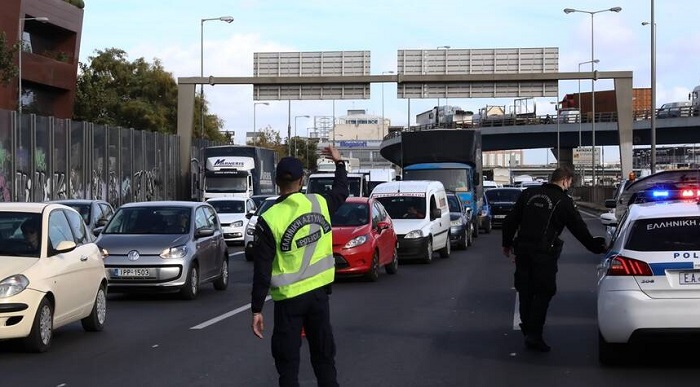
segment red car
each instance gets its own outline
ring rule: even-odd
[[[365,197],[349,197],[332,217],[333,237],[333,246],[336,270],[337,275],[362,275],[371,281],[377,281],[380,269],[383,266],[388,274],[395,274],[398,269],[397,236],[394,230],[392,221],[381,203],[373,199]]]

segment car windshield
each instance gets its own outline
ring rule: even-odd
[[[16,256],[39,257],[41,247],[41,232],[42,228],[41,221],[41,215],[36,213],[12,212],[0,212],[0,256]]]
[[[666,218],[639,219],[630,226],[630,233],[625,245],[626,249],[637,251],[696,251],[700,250],[700,217],[670,217]]]
[[[447,196],[450,213],[451,212],[460,212],[460,209],[459,200],[457,196],[449,195]]]
[[[492,189],[485,191],[485,195],[490,202],[508,202],[512,203],[516,202],[521,192],[520,190],[514,189]]]
[[[404,170],[404,180],[436,180],[441,182],[446,190],[451,191],[463,192],[471,190],[471,185],[467,173],[467,168],[463,169],[442,169],[420,170]]]
[[[424,218],[425,214],[424,213],[426,205],[425,197],[399,196],[394,197],[379,197],[377,199],[384,207],[392,219],[400,219],[404,218],[409,219],[413,219]]]
[[[214,193],[239,192],[245,192],[247,187],[247,177],[245,176],[240,177],[220,176],[207,176],[205,179],[205,191]]]
[[[102,234],[184,234],[189,232],[191,221],[191,210],[186,207],[129,207],[118,209],[104,230]]]
[[[336,212],[332,215],[331,220],[332,226],[337,227],[358,226],[367,224],[369,220],[369,212],[367,204],[363,203],[352,203],[346,202],[340,206]]]
[[[245,202],[241,200],[212,200],[208,202],[210,203],[217,213],[222,214],[229,214],[236,213],[241,214],[245,212]]]

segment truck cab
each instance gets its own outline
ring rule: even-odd
[[[253,195],[253,179],[251,171],[254,169],[254,159],[246,157],[211,157],[206,160],[204,187],[204,192],[203,196],[204,200],[211,198],[227,196],[232,196],[249,197]]]
[[[327,194],[331,192],[335,176],[335,173],[312,173],[308,178],[306,192],[308,194],[316,193],[319,194]],[[369,179],[368,174],[360,173],[348,173],[348,179],[349,195],[352,197],[369,197]]]

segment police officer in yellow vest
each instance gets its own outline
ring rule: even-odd
[[[346,168],[337,149],[327,146],[322,154],[336,163],[334,184],[331,193],[327,195],[301,193],[304,172],[302,162],[296,158],[286,157],[279,161],[276,171],[276,181],[280,191],[280,196],[276,203],[260,216],[256,226],[253,252],[254,260],[254,273],[251,308],[253,313],[252,330],[257,337],[262,338],[264,328],[262,310],[268,290],[274,302],[274,325],[271,344],[279,379],[279,386],[299,386],[298,377],[302,327],[305,332],[309,345],[311,361],[319,386],[338,386],[335,364],[335,344],[330,323],[329,297],[331,284],[334,280],[335,266],[332,247],[331,216],[345,200],[349,194]]]

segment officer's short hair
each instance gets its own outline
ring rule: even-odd
[[[554,182],[561,181],[566,180],[564,179],[574,178],[575,174],[573,170],[570,167],[566,166],[560,166],[555,169],[552,173],[550,180],[550,182]]]

